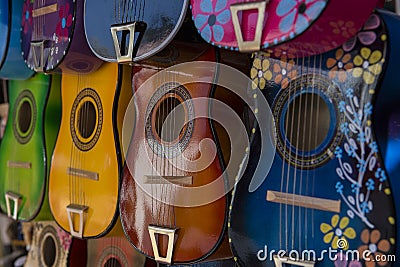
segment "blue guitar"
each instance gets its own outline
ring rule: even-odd
[[[289,58],[284,54],[256,54],[250,74],[254,82],[263,92],[270,105],[275,120],[276,140],[276,151],[270,172],[263,177],[252,177],[254,163],[260,154],[259,143],[261,137],[256,133],[252,147],[249,165],[235,188],[229,220],[229,235],[233,252],[239,264],[245,266],[291,267],[296,266],[310,267],[316,266],[397,266],[394,262],[396,235],[396,225],[394,201],[389,181],[398,181],[397,173],[388,172],[385,167],[388,141],[387,119],[399,101],[396,84],[396,74],[399,70],[400,55],[398,48],[400,41],[397,33],[400,26],[400,18],[386,11],[378,11],[372,14],[358,34],[336,49],[320,55],[304,58]],[[250,179],[258,179],[264,182],[254,186]]]
[[[85,27],[85,31],[88,42],[95,55],[105,61],[120,62],[136,62],[150,57],[165,48],[178,32],[185,18],[186,11],[188,6],[188,0],[161,1],[135,0],[131,1],[125,0],[105,0],[100,2],[97,0],[85,0],[85,11],[84,15]]]
[[[21,26],[23,6],[24,1],[20,0],[15,0],[11,1],[1,1],[0,4],[0,79],[13,79],[24,80],[32,76],[34,72],[28,68],[22,56],[21,37]],[[25,16],[28,20],[31,15],[27,9]]]

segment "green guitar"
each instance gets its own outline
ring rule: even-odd
[[[0,209],[10,217],[16,220],[29,221],[34,219],[41,220],[47,220],[52,218],[49,207],[48,196],[48,173],[52,154],[61,119],[60,83],[61,77],[57,75],[38,74],[27,80],[9,80],[9,107],[8,118],[2,142],[0,148]]]

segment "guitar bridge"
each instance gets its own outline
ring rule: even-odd
[[[171,264],[172,260],[172,256],[175,238],[175,233],[177,229],[166,228],[153,225],[149,225],[148,228],[149,233],[153,250],[154,256],[155,261],[168,264]],[[159,250],[158,248],[158,244],[156,240],[156,234],[160,234],[168,236],[168,243],[167,252],[165,257],[160,256]]]
[[[15,220],[17,220],[19,205],[19,203],[22,198],[22,196],[16,193],[14,193],[10,191],[7,191],[5,195],[6,204],[7,212],[7,216]],[[13,202],[13,212],[11,212],[11,202]]]
[[[134,22],[110,25],[112,26],[110,28],[112,36],[118,64],[119,63],[132,62],[137,53],[140,43],[142,39],[147,26],[146,22],[140,21],[136,21]],[[128,51],[126,51],[126,42],[128,38]],[[138,34],[135,43],[135,36],[137,32]],[[118,38],[118,33],[120,33],[120,38]]]
[[[297,266],[308,267],[313,267],[315,266],[315,262],[314,261],[304,260],[295,260],[285,256],[286,257],[279,257],[276,255],[274,255],[273,258],[274,258],[274,262],[276,267],[283,267],[282,263],[287,264],[289,264]]]
[[[46,40],[42,40],[38,41],[31,41],[31,49],[33,60],[33,69],[37,72],[43,72],[44,70],[45,61],[44,50],[48,41]]]
[[[258,51],[261,46],[261,41],[263,25],[266,6],[266,1],[259,1],[257,2],[251,2],[239,3],[230,5],[230,9],[232,16],[232,20],[234,28],[235,35],[237,40],[238,46],[240,52],[251,52]],[[253,10],[255,9],[258,10],[258,15],[254,39],[251,41],[244,41],[241,26],[239,22],[238,11]]]
[[[69,204],[66,208],[68,216],[68,218],[70,229],[70,234],[75,237],[82,238],[83,236],[84,217],[83,213],[87,211],[88,207],[88,206],[81,205],[77,204]],[[75,214],[79,216],[79,225],[78,230],[77,232],[74,228],[73,219],[73,214]]]

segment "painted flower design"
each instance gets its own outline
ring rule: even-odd
[[[381,239],[381,233],[376,229],[371,231],[368,229],[364,229],[361,234],[360,238],[363,243],[358,249],[360,257],[365,256],[365,267],[385,266],[388,262],[381,260],[376,262],[376,258],[385,259],[384,255],[389,252],[391,246],[388,240],[384,239]]]
[[[202,0],[200,4],[200,12],[194,19],[195,25],[200,32],[202,38],[208,42],[212,42],[214,40],[218,42],[224,38],[224,28],[222,25],[226,24],[231,18],[230,10],[227,7],[227,0],[219,0],[215,1],[209,0]]]
[[[288,33],[294,27],[294,33],[300,33],[304,31],[310,24],[313,20],[317,18],[326,5],[326,1],[322,0],[287,0],[283,1],[280,1],[277,7],[276,12],[278,16],[282,18],[279,24],[280,31],[284,33]]]
[[[360,52],[360,54],[355,56],[353,60],[355,67],[353,71],[353,76],[356,78],[362,77],[365,83],[370,84],[374,83],[375,79],[382,71],[382,66],[379,61],[382,59],[382,52],[378,50],[372,51],[368,47],[363,47]]]
[[[353,64],[351,61],[351,55],[348,53],[344,53],[344,49],[338,49],[335,54],[335,58],[328,58],[326,65],[330,69],[329,74],[330,79],[338,78],[340,82],[344,82],[346,80],[347,76],[347,71],[352,69],[353,68]]]
[[[69,234],[63,230],[57,227],[57,234],[62,245],[64,249],[64,250],[68,251],[72,242],[72,238],[70,234]]]
[[[276,58],[280,58],[284,56],[286,56],[289,58],[294,58],[298,55],[299,51],[299,49],[296,49],[285,44],[281,44],[280,46],[276,47],[274,47],[273,52],[273,57]]]
[[[253,64],[250,73],[251,78],[253,82],[252,83],[252,88],[254,89],[258,88],[260,89],[264,89],[266,84],[266,81],[268,81],[272,79],[272,73],[270,70],[270,61],[266,58],[261,57],[256,57],[253,62]]]
[[[324,236],[323,240],[325,244],[330,244],[333,249],[338,249],[348,250],[348,239],[354,239],[356,236],[356,232],[352,227],[348,227],[349,223],[349,218],[345,216],[340,219],[339,215],[335,214],[331,219],[331,224],[323,223],[320,225],[320,229]],[[343,244],[347,244],[344,247]]]
[[[340,252],[335,255],[334,267],[362,267],[362,265],[359,261],[355,260],[349,261],[349,260],[345,254],[341,252]]]
[[[368,19],[364,25],[361,31],[359,31],[356,35],[352,37],[347,41],[343,44],[343,48],[345,51],[349,51],[353,49],[356,45],[357,39],[364,45],[370,45],[375,42],[377,36],[374,30],[380,26],[380,20],[377,14],[372,14]]]
[[[289,61],[286,57],[282,57],[280,61],[274,63],[273,68],[275,79],[274,78],[275,83],[280,84],[282,89],[286,88],[289,84],[289,82],[297,76],[297,69],[293,66],[295,66],[295,62],[291,58]]]
[[[60,19],[56,27],[56,35],[59,37],[63,38],[67,38],[69,33],[68,29],[72,24],[72,9],[70,12],[70,7],[68,3],[64,6],[61,6],[59,10],[59,17]]]
[[[343,36],[343,37],[347,39],[353,36],[357,33],[357,30],[354,26],[354,22],[352,21],[346,21],[340,20],[338,21],[332,21],[330,22],[330,26],[333,28],[332,31],[334,34]]]
[[[32,15],[32,11],[33,7],[30,1],[25,1],[23,5],[22,17],[22,21],[23,33],[24,31],[25,35],[32,26],[33,20]]]

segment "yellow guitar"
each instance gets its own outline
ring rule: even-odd
[[[121,127],[124,114],[132,93],[131,86],[131,68],[127,66],[119,66],[115,63],[104,63],[98,70],[90,74],[82,75],[63,74],[61,91],[62,103],[62,116],[61,125],[55,148],[50,172],[49,191],[49,197],[51,210],[55,219],[59,225],[73,236],[83,238],[100,237],[110,232],[118,218],[118,204],[122,159],[120,144]]]

